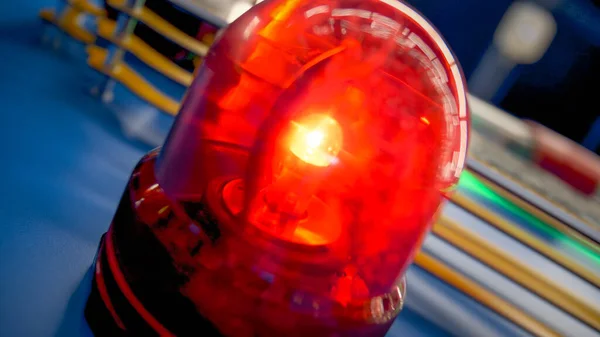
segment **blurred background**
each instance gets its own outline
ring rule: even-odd
[[[600,61],[600,0],[541,0],[523,1],[501,0],[482,1],[472,0],[407,0],[438,28],[460,60],[472,94],[518,117],[536,121],[597,153],[600,148],[599,110],[596,95],[599,89]],[[178,1],[169,2],[157,0],[150,0],[145,3],[184,31],[193,35],[197,29],[197,21],[180,12],[190,12],[189,3],[208,9],[205,18],[219,26],[243,12],[251,1],[209,0],[184,1],[174,8]],[[151,40],[159,39],[148,29],[140,28],[140,34]],[[160,46],[168,53],[177,53],[176,45]]]
[[[407,306],[392,329],[392,336],[600,336],[600,0],[407,0],[438,28],[461,63],[468,84],[472,126],[468,164],[453,197],[444,209],[441,222],[425,242],[423,252],[438,259],[452,271],[421,261],[409,269]],[[0,1],[0,150],[1,154],[0,181],[0,336],[91,336],[81,312],[89,290],[89,270],[101,235],[106,231],[132,168],[147,151],[162,144],[179,109],[179,103],[207,51],[221,29],[255,4],[250,0],[31,0],[23,1]]]
[[[441,31],[460,59],[472,93],[516,116],[534,120],[585,146],[599,154],[598,118],[600,113],[596,96],[600,87],[600,0],[544,0],[527,2],[535,9],[531,11],[522,6],[515,11],[510,11],[523,3],[506,0],[481,1],[469,0],[431,1],[423,0],[410,0],[412,4],[428,17]],[[510,34],[521,40],[518,50],[514,50],[502,42],[501,34]],[[524,58],[518,53],[528,53],[535,54],[530,58]],[[546,32],[551,35],[550,42],[544,36]],[[524,11],[522,19],[518,11]]]
[[[600,144],[599,110],[596,98],[600,86],[598,82],[600,55],[600,0],[536,0],[524,1],[502,0],[479,1],[475,0],[408,0],[407,2],[424,14],[440,31],[460,60],[465,75],[468,80],[471,93],[518,117],[534,120],[598,154]],[[178,0],[174,1],[148,0],[145,5],[191,36],[199,33],[198,16],[219,28],[246,10],[253,1],[249,0]],[[185,49],[150,29],[142,23],[136,30],[141,36],[166,55],[182,65],[192,59],[182,60]],[[21,4],[3,3],[3,24],[31,14],[26,9],[37,10],[42,7],[56,7],[56,0],[36,0]],[[118,11],[107,6],[98,0],[96,5],[108,8],[110,18],[116,18]],[[189,63],[185,68],[195,67]],[[506,36],[512,37],[510,44]]]

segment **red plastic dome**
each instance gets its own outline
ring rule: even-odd
[[[400,280],[433,221],[446,193],[457,181],[466,159],[468,116],[464,81],[457,61],[437,31],[415,10],[396,0],[278,0],[262,2],[235,21],[220,35],[187,93],[179,115],[156,165],[156,179],[170,200],[181,207],[205,237],[202,252],[193,258],[177,250],[170,251],[175,262],[198,268],[183,292],[193,300],[200,312],[220,327],[229,324],[219,316],[234,303],[251,308],[255,300],[273,301],[273,307],[262,312],[239,314],[252,321],[269,314],[271,324],[294,325],[289,310],[307,314],[314,320],[333,327],[343,320],[389,321],[399,307],[382,305],[381,296],[399,301]],[[287,330],[273,327],[270,332]]]

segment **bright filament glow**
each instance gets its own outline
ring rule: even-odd
[[[337,121],[331,117],[325,114],[312,114],[297,121],[292,122],[292,134],[290,138],[290,151],[301,160],[309,164],[320,167],[326,167],[337,161],[337,155],[341,149],[343,138],[341,127]]]
[[[253,214],[253,222],[282,239],[298,243],[313,245],[323,244],[334,241],[339,235],[340,228],[324,203],[315,198],[315,194],[329,173],[328,167],[338,161],[337,156],[342,146],[342,130],[340,124],[333,118],[326,114],[310,114],[296,119],[290,123],[289,129],[285,131],[282,140],[285,160],[280,157],[282,166],[275,180],[265,191],[266,204],[260,205]],[[289,157],[290,152],[294,155]]]

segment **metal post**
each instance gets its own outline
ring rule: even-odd
[[[118,17],[114,33],[113,32],[115,38],[120,40],[125,39],[134,33],[134,29],[139,21],[125,12],[121,12]],[[122,62],[126,52],[123,48],[118,45],[111,45],[108,48],[108,52],[104,67],[110,75],[115,66]],[[107,80],[101,85],[102,89],[97,91],[101,92],[101,100],[105,103],[113,102],[114,96],[114,89],[116,82],[112,77],[108,76]],[[129,0],[126,5],[131,13],[134,13],[144,6],[146,0]]]

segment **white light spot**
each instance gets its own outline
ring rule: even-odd
[[[319,147],[321,144],[324,138],[324,134],[322,132],[318,131],[311,131],[313,132],[309,132],[306,136],[306,145],[313,149]]]
[[[448,77],[446,72],[444,68],[439,59],[435,58],[432,62],[435,69],[438,74],[438,75],[443,83],[447,83],[448,81]]]
[[[430,60],[432,60],[436,58],[436,56],[432,49],[417,35],[413,32],[407,37],[416,44]]]
[[[329,12],[330,9],[328,5],[321,5],[308,10],[305,13],[305,17],[308,18],[318,14],[321,14]]]
[[[345,9],[337,8],[332,11],[332,16],[336,17],[353,16],[360,17],[365,19],[369,19],[371,16],[372,12],[364,10],[349,8],[351,9]]]
[[[437,31],[420,15],[411,8],[405,4],[399,1],[395,0],[381,0],[381,2],[385,3],[397,9],[405,14],[415,21],[419,25],[428,33],[436,44],[441,50],[447,63],[450,64],[456,63],[450,51]]]
[[[258,24],[260,23],[260,20],[256,15],[250,22],[244,30],[243,35],[245,40],[248,40],[250,36],[253,32]]]
[[[459,108],[459,118],[466,118],[466,101],[464,84],[460,75],[460,72],[457,64],[451,65],[452,74],[454,78],[457,89],[458,102]]]
[[[461,172],[462,172],[465,161],[466,154],[467,152],[467,121],[463,120],[460,123],[460,141],[459,156],[455,174],[456,177],[459,177]]]

